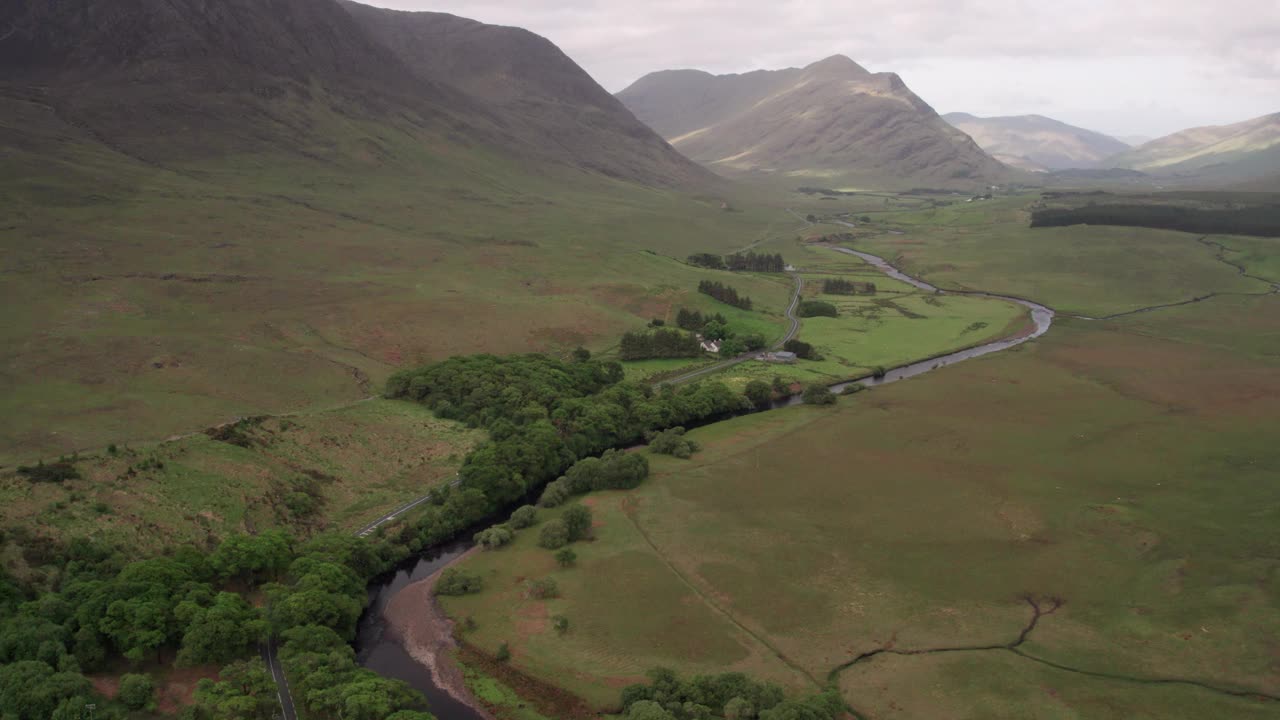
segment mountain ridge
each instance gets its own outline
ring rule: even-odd
[[[1038,114],[1010,116],[982,117],[967,113],[949,113],[942,116],[944,120],[968,134],[985,150],[1008,165],[1031,171],[1051,171],[1071,169],[1095,169],[1103,167],[1109,158],[1128,149],[1128,145],[1117,139],[1098,132],[1078,127]]]
[[[654,128],[677,149],[708,167],[727,174],[777,174],[940,182],[1001,181],[1012,172],[980,149],[969,137],[949,125],[895,73],[872,73],[845,56],[834,55],[801,68],[759,70],[741,74],[717,75],[694,70],[669,70],[647,74],[617,95],[641,121]]]

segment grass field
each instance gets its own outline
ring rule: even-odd
[[[476,618],[475,644],[490,650],[510,642],[516,667],[574,690],[603,708],[617,701],[617,687],[649,665],[661,664],[692,672],[742,668],[796,687],[821,684],[831,675],[848,702],[868,718],[1122,718],[1277,717],[1280,703],[1186,684],[1149,684],[1181,679],[1232,692],[1280,694],[1273,638],[1280,632],[1280,569],[1275,529],[1280,463],[1274,398],[1280,393],[1280,296],[1224,298],[1105,323],[1063,320],[1037,342],[842,401],[834,411],[803,408],[751,416],[693,431],[706,449],[689,461],[653,457],[655,474],[638,491],[590,496],[599,523],[597,540],[577,545],[580,567],[560,571],[527,531],[517,547],[477,556],[468,564],[493,579],[485,594],[449,601],[450,612]],[[559,578],[564,598],[544,603],[522,597],[520,580],[546,574]],[[1041,617],[1018,651],[958,648],[1013,644],[1033,617],[1027,598],[1058,610]],[[547,614],[569,616],[572,630],[560,638],[545,625]],[[834,673],[859,654],[884,648],[892,650]]]
[[[0,467],[126,441],[157,439],[248,415],[296,411],[346,403],[377,391],[386,375],[402,364],[474,352],[604,350],[616,344],[621,333],[684,305],[705,304],[695,291],[699,280],[716,275],[675,261],[695,251],[727,252],[796,226],[794,217],[752,201],[726,213],[719,197],[695,197],[552,169],[528,167],[477,148],[429,147],[398,131],[325,115],[311,122],[329,126],[338,148],[316,149],[323,162],[292,157],[225,155],[215,164],[160,168],[102,146],[34,104],[3,98],[6,137],[15,137],[0,184],[1,301],[9,311],[0,334]],[[768,313],[782,314],[788,288],[769,279],[742,277],[733,281]],[[372,136],[386,149],[386,157],[362,159],[359,144]],[[777,335],[782,321],[761,313],[753,322]]]
[[[482,439],[482,434],[452,422],[439,420],[417,404],[377,399],[332,411],[269,419],[244,428],[248,448],[198,435],[148,446],[118,447],[116,455],[103,453],[76,461],[82,480],[40,485],[9,472],[0,478],[0,526],[24,528],[38,534],[61,539],[88,536],[134,548],[157,550],[189,542],[202,545],[226,534],[286,525],[308,530],[323,528],[356,529],[453,476],[469,449]],[[299,516],[288,509],[284,499],[296,481],[311,480],[320,498],[315,514]]]

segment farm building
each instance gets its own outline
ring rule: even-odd
[[[794,352],[784,351],[767,352],[760,358],[766,362],[789,364],[793,364],[797,361],[797,356]]]

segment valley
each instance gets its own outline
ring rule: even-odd
[[[1280,485],[1280,224],[1276,116],[1260,105],[1269,29],[1186,12],[1168,23],[1103,6],[1058,19],[1048,6],[1007,17],[955,7],[711,4],[674,8],[400,1],[391,9],[344,0],[20,0],[0,9],[0,497],[0,716],[9,720],[887,720],[1280,718]]]

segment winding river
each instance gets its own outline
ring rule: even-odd
[[[485,720],[485,715],[456,698],[437,684],[430,670],[415,660],[391,631],[383,612],[395,595],[410,585],[427,578],[466,552],[474,544],[468,539],[451,542],[421,553],[369,586],[369,604],[359,624],[355,647],[359,664],[386,677],[403,680],[426,695],[432,712],[441,720]],[[957,292],[945,291],[902,272],[878,256],[841,247],[826,246],[833,250],[859,257],[888,276],[928,292],[986,297],[1015,303],[1029,309],[1033,326],[1015,336],[907,364],[890,370],[881,378],[869,377],[833,385],[832,390],[837,393],[855,383],[873,387],[900,381],[969,359],[1009,349],[1047,333],[1052,324],[1055,312],[1047,307],[1021,298],[978,292]],[[774,409],[801,404],[799,395],[774,403]]]

